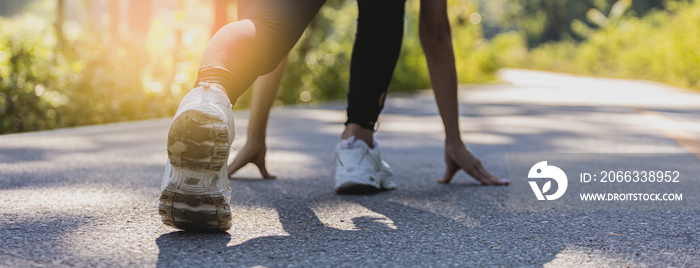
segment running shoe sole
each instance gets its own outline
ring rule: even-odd
[[[226,178],[220,178],[221,169],[225,167],[229,152],[229,148],[227,124],[217,117],[194,110],[189,110],[176,117],[171,126],[168,134],[167,149],[170,163],[173,167],[171,171],[181,173],[169,183],[161,193],[158,210],[164,224],[180,229],[195,231],[225,231],[231,228],[231,211],[227,199],[217,187],[217,180]]]
[[[339,194],[356,195],[367,195],[379,193],[380,189],[379,185],[374,184],[377,180],[370,176],[367,181],[361,179],[353,176],[354,177],[345,177],[344,182],[336,187],[335,191]]]
[[[355,185],[351,185],[340,187],[336,189],[336,193],[346,195],[370,195],[378,193],[381,190],[372,185],[354,184]]]

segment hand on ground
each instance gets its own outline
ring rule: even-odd
[[[437,182],[446,184],[450,182],[455,174],[460,170],[463,170],[472,177],[480,182],[484,185],[508,185],[510,181],[496,177],[483,167],[480,160],[475,156],[466,147],[463,143],[452,145],[446,145],[445,150],[445,160],[447,167],[444,176]]]
[[[256,165],[262,175],[263,179],[276,179],[277,177],[271,174],[267,171],[265,162],[266,152],[266,147],[264,144],[260,145],[253,145],[246,143],[242,149],[238,153],[232,164],[228,165],[228,176],[230,177],[237,171],[241,168],[249,163]]]

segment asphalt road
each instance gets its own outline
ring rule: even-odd
[[[370,196],[344,196],[333,193],[334,150],[345,119],[343,102],[323,104],[317,107],[285,107],[273,109],[269,130],[268,157],[270,171],[281,178],[261,181],[254,167],[246,167],[231,183],[233,194],[231,205],[234,212],[233,228],[228,233],[204,234],[179,232],[162,225],[156,209],[165,158],[165,140],[170,118],[22,134],[0,136],[0,266],[17,267],[44,266],[161,266],[226,266],[323,266],[327,267],[398,266],[633,266],[700,266],[700,213],[696,210],[550,210],[542,212],[514,211],[507,207],[508,187],[483,187],[462,172],[448,186],[435,183],[443,172],[442,129],[431,92],[389,95],[377,136],[384,157],[393,167],[399,189]],[[463,136],[470,147],[497,176],[508,177],[507,155],[521,152],[682,153],[690,165],[700,165],[700,94],[655,83],[583,77],[508,69],[500,74],[504,83],[463,86],[460,93]],[[239,135],[233,146],[240,148],[244,144],[247,111],[236,112],[236,129]],[[700,181],[700,176],[692,173],[688,179]]]

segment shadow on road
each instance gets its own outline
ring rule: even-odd
[[[163,234],[156,240],[159,250],[158,266],[192,265],[273,266],[414,266],[424,264],[439,266],[541,266],[547,264],[640,265],[647,261],[684,264],[696,262],[698,257],[681,249],[698,241],[690,232],[695,212],[673,211],[570,211],[516,212],[505,209],[507,191],[506,187],[481,187],[470,179],[465,183],[463,174],[452,185],[439,185],[434,182],[442,172],[442,131],[432,99],[412,98],[405,107],[395,100],[383,115],[388,122],[380,133],[383,154],[393,166],[401,186],[398,190],[370,196],[339,196],[332,193],[332,144],[337,142],[340,125],[302,117],[292,112],[273,117],[270,129],[270,156],[282,151],[285,157],[272,161],[269,167],[282,178],[273,181],[233,180],[234,206],[267,208],[275,212],[284,234],[262,235],[241,239],[236,236],[261,230],[232,230],[227,234],[193,234],[181,232]],[[608,151],[625,150],[643,144],[667,146],[672,143],[648,130],[620,132],[630,129],[630,109],[611,106],[543,106],[520,104],[483,104],[462,107],[467,138],[482,133],[503,138],[467,143],[496,175],[507,177],[506,154],[514,152]],[[353,228],[337,227],[345,212],[361,206],[374,213],[345,219]],[[426,123],[421,130],[394,123],[407,120]],[[253,212],[242,219],[254,228],[258,219]],[[668,259],[660,252],[672,247],[677,259]],[[596,141],[610,146],[591,148],[583,141]],[[328,203],[331,211],[318,210]]]
[[[541,266],[545,264],[607,266],[696,266],[700,261],[700,237],[697,232],[699,211],[613,211],[550,210],[543,212],[517,212],[506,209],[507,187],[482,187],[462,172],[448,186],[434,183],[443,173],[443,129],[430,94],[394,96],[388,100],[377,137],[382,147],[382,154],[393,167],[399,189],[370,196],[340,196],[333,192],[333,147],[338,141],[344,114],[342,105],[310,109],[285,109],[274,111],[268,131],[268,166],[278,180],[232,180],[235,227],[227,233],[213,234],[170,232],[158,221],[155,206],[164,165],[167,122],[153,127],[87,134],[83,133],[60,136],[45,135],[35,140],[4,136],[0,145],[0,240],[11,244],[0,248],[0,260],[9,258],[48,261],[65,258],[77,266],[94,266],[124,263],[120,266],[136,266],[155,261],[157,248],[157,266],[421,266]],[[623,106],[542,105],[482,101],[461,103],[461,122],[465,141],[495,175],[504,177],[508,175],[507,154],[521,152],[684,152],[674,142],[649,126],[632,110]],[[677,110],[661,107],[659,112],[681,114],[683,120],[695,116],[698,110]],[[673,162],[666,166],[698,164],[689,155],[686,162]],[[254,169],[240,177],[259,177]],[[242,137],[233,144],[242,148]]]
[[[493,236],[478,233],[485,226],[471,227],[441,215],[399,204],[392,193],[383,193],[373,196],[338,196],[322,194],[322,198],[291,197],[260,183],[246,183],[260,195],[280,197],[268,201],[278,214],[280,223],[287,235],[257,237],[238,244],[230,244],[232,237],[229,233],[215,234],[206,234],[175,232],[161,235],[156,241],[159,249],[158,267],[168,267],[184,265],[228,265],[249,267],[259,265],[271,267],[288,265],[303,266],[378,266],[382,265],[413,266],[421,264],[454,265],[473,264],[485,265],[492,264],[507,265],[542,264],[551,260],[554,255],[522,258],[505,258],[512,254],[528,255],[532,249],[511,247],[512,236],[504,235],[508,230],[501,230],[499,235]],[[359,216],[351,219],[354,230],[343,230],[327,226],[312,209],[312,205],[333,200],[359,205],[386,217]],[[435,198],[428,192],[423,196],[411,196],[412,201],[429,203],[429,198]],[[556,244],[548,247],[548,251],[558,252],[564,247]],[[488,192],[495,187],[478,187]],[[505,259],[518,260],[511,263]],[[451,194],[455,194],[461,190],[456,190]],[[523,263],[528,258],[532,261]]]

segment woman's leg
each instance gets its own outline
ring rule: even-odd
[[[347,127],[343,135],[345,139],[354,136],[363,140],[371,146],[373,142],[372,137],[373,127],[382,108],[387,89],[399,55],[403,33],[404,10],[405,0],[358,0],[359,14],[357,35],[352,56],[350,85]],[[259,169],[264,178],[275,178],[265,169],[265,123],[283,72],[283,65],[273,72],[258,79],[255,86],[251,108],[251,123],[248,127],[248,141],[229,168],[229,175],[233,173],[248,163],[254,163]]]
[[[248,163],[252,163],[257,166],[263,178],[268,179],[273,179],[277,177],[268,173],[266,166],[265,160],[266,152],[266,129],[271,108],[279,88],[282,77],[283,77],[286,64],[286,57],[273,72],[259,77],[255,82],[252,95],[251,108],[247,130],[247,137],[246,142],[228,169],[228,175],[230,176]]]
[[[342,137],[344,139],[354,136],[372,146],[373,142],[372,134],[379,114],[383,107],[386,93],[400,53],[404,27],[405,0],[358,0],[359,15],[356,38],[351,59],[350,78],[347,112],[348,119]]]
[[[403,35],[404,12],[405,0],[358,0],[359,13],[357,33],[351,61],[350,80],[350,89],[348,95],[347,120],[345,129],[341,136],[343,140],[335,149],[336,160],[335,189],[337,193],[357,194],[372,193],[382,189],[391,190],[396,187],[390,179],[392,171],[382,159],[373,139],[374,126],[383,107],[388,87],[400,52]]]
[[[216,83],[224,87],[229,98],[232,103],[253,83],[258,76],[271,72],[287,54],[296,43],[325,0],[239,0],[239,21],[227,25],[221,28],[212,38],[204,51],[198,76],[198,82]]]
[[[258,76],[272,71],[298,40],[306,27],[325,0],[245,0],[239,21],[226,25],[213,36],[204,53],[198,77],[199,86],[195,87],[184,97],[169,129],[167,143],[168,161],[164,174],[158,209],[164,224],[186,230],[228,230],[231,226],[231,212],[229,204],[231,193],[228,178],[227,162],[234,135],[232,104]]]

